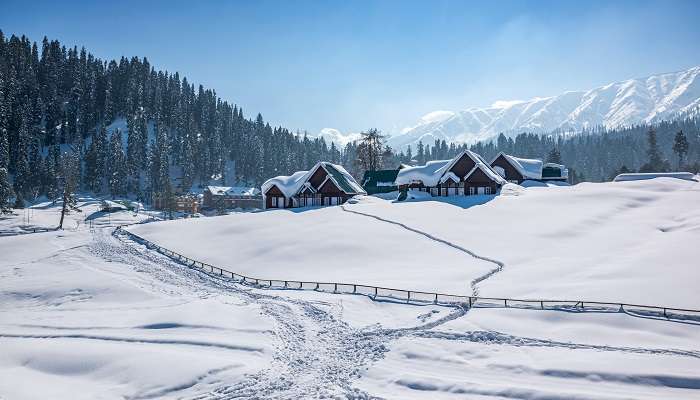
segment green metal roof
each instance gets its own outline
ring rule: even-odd
[[[332,176],[339,186],[340,189],[349,194],[358,193],[347,180],[344,174],[339,171],[330,163],[326,163],[324,166],[329,174]]]

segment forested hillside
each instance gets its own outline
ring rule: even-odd
[[[219,98],[214,90],[195,85],[179,74],[155,70],[144,57],[106,61],[96,58],[84,49],[68,48],[45,38],[39,46],[25,37],[6,37],[0,32],[0,168],[6,167],[13,180],[14,191],[22,198],[29,199],[45,194],[52,198],[68,175],[75,177],[81,188],[115,195],[132,194],[145,199],[153,191],[162,190],[168,176],[179,176],[183,191],[201,183],[215,182],[256,184],[271,176],[305,168],[322,159],[342,162],[341,150],[320,140],[310,139],[281,127],[270,127],[259,113],[255,119],[248,119],[241,108]],[[126,128],[115,135],[103,128],[118,119],[126,120]],[[76,158],[82,162],[68,163],[66,157]],[[231,170],[235,176],[226,176]]]
[[[44,38],[41,44],[14,35],[8,38],[0,31],[0,197],[6,198],[10,182],[19,203],[45,195],[54,199],[67,182],[79,189],[115,196],[131,195],[148,202],[153,193],[165,191],[167,185],[183,192],[208,183],[258,185],[270,177],[309,168],[320,159],[340,163],[359,179],[367,163],[363,161],[363,145],[351,142],[340,150],[335,144],[281,127],[271,127],[260,114],[248,119],[240,107],[218,97],[215,90],[196,85],[180,74],[154,70],[146,58],[135,57],[109,61],[96,58],[84,49],[67,48],[57,41]],[[570,166],[572,180],[607,180],[624,166],[635,171],[648,161],[647,126],[638,126],[616,131],[591,131],[572,136],[543,136],[524,133],[513,139],[501,135],[495,142],[478,143],[470,148],[488,158],[495,156],[500,150],[522,157],[552,158]],[[670,162],[662,166],[698,171],[700,158],[700,123],[696,117],[654,125],[661,157]],[[399,162],[416,163],[451,157],[465,147],[443,142],[426,143],[398,154],[383,146],[375,151],[383,159],[373,164],[393,169]],[[687,138],[688,150],[680,167],[672,148],[675,135],[682,130]]]

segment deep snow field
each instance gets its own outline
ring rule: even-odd
[[[84,222],[64,231],[0,237],[0,399],[276,398],[499,399],[691,399],[700,398],[700,324],[638,317],[623,313],[426,306],[371,301],[368,297],[301,291],[252,289],[213,278],[174,262],[112,231],[115,221],[136,222],[140,217],[126,213],[95,218],[92,230]],[[498,197],[453,198],[446,202],[427,199],[397,203],[368,196],[344,207],[276,211],[133,225],[128,230],[188,256],[246,274],[266,278],[348,282],[486,296],[617,301],[700,309],[698,247],[700,236],[700,183],[666,179],[648,181],[523,188],[509,184]],[[489,276],[499,263],[504,268]]]

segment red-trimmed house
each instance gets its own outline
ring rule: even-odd
[[[428,192],[433,196],[482,195],[496,194],[506,180],[495,171],[491,167],[481,156],[466,149],[451,160],[431,161],[422,166],[408,167],[399,171],[396,180],[400,192],[405,193],[409,189],[415,189]]]
[[[312,206],[325,206],[342,204],[355,195],[367,193],[342,166],[326,162],[320,162],[308,171],[299,171],[289,176],[279,176],[269,179],[261,187],[265,208],[288,208]]]

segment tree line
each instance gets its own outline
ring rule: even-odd
[[[219,98],[214,90],[195,85],[179,74],[155,70],[146,58],[133,57],[107,61],[95,57],[83,48],[67,48],[58,41],[45,38],[39,45],[26,37],[13,35],[7,39],[0,30],[0,183],[0,197],[11,189],[18,205],[43,195],[52,200],[61,193],[67,177],[75,178],[77,189],[115,196],[130,194],[142,200],[172,184],[182,191],[210,183],[255,185],[272,176],[308,168],[321,159],[343,162],[354,156],[321,139],[280,127],[271,127],[259,113],[255,118],[246,118],[241,107]],[[181,178],[176,182],[171,179],[175,176]]]
[[[696,116],[670,121],[664,121],[654,125],[643,124],[612,130],[598,129],[571,135],[545,135],[530,133],[522,133],[512,138],[501,134],[493,141],[482,141],[472,145],[447,144],[444,140],[437,141],[431,145],[419,142],[414,150],[411,146],[395,155],[389,162],[394,164],[403,163],[412,165],[423,164],[428,161],[451,158],[466,149],[476,152],[489,161],[500,152],[524,158],[535,158],[566,165],[569,169],[569,177],[572,184],[584,181],[607,181],[621,172],[666,172],[672,170],[682,170],[696,173],[700,173],[700,119]]]

